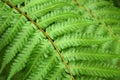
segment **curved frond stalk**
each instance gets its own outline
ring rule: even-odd
[[[38,25],[34,20],[33,22],[33,19],[23,12],[18,8],[12,4],[5,0],[3,0],[3,2],[12,7],[15,9],[24,16],[32,23],[39,29],[50,42],[54,48],[57,52],[60,57],[67,68],[70,74],[72,79],[74,80],[74,78],[70,70],[70,67],[69,66],[64,59],[64,58],[60,52],[56,45],[52,40],[50,36]],[[8,79],[9,79],[9,78],[8,77]]]

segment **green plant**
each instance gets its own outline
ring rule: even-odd
[[[0,80],[120,80],[120,9],[114,6],[113,2],[106,0],[0,0]]]

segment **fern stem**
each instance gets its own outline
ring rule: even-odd
[[[58,49],[56,45],[53,41],[51,37],[37,24],[39,23],[37,23],[30,17],[24,12],[23,12],[18,8],[16,7],[12,4],[5,0],[2,0],[2,1],[12,8],[16,9],[18,12],[24,16],[32,23],[45,35],[43,36],[47,36],[46,37],[50,42],[59,55],[63,62],[67,68],[69,72],[72,79],[73,80],[75,80],[69,66],[65,60],[59,49]]]

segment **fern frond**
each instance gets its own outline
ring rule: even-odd
[[[24,2],[26,0],[19,0],[21,1],[15,0],[9,0],[10,3],[11,1],[14,5],[18,5]]]
[[[80,80],[78,79],[83,80],[107,80],[103,77],[104,78],[100,77],[96,77],[92,76],[81,75],[81,77],[79,76],[76,77],[76,80]]]
[[[57,22],[64,21],[62,20],[67,20],[69,18],[76,17],[80,16],[73,11],[71,11],[64,9],[66,10],[56,10],[52,12],[51,13],[46,15],[42,17],[41,18],[38,22],[40,25],[41,23],[41,25],[44,29],[52,23]],[[40,22],[39,23],[39,21],[40,21]]]
[[[116,55],[113,53],[105,51],[100,50],[102,49],[99,49],[95,48],[97,49],[93,48],[85,48],[80,47],[76,48],[69,48],[66,50],[67,49],[63,50],[63,52],[62,53],[66,60],[70,62],[71,61],[85,60],[94,61],[103,61],[108,63],[115,64],[117,63],[117,61],[120,57],[120,55],[116,54]],[[111,61],[111,62],[108,61],[112,60]],[[114,61],[115,59],[116,61],[116,62]]]
[[[5,51],[5,56],[4,56],[2,65],[0,71],[1,72],[6,65],[7,64],[13,59],[18,52],[20,52],[23,47],[27,41],[31,34],[32,33],[34,32],[33,26],[32,28],[30,23],[29,23],[23,27],[21,32],[19,33],[18,34],[16,38],[14,39],[12,44],[10,44],[9,48],[8,46],[6,53]]]
[[[51,73],[47,75],[46,78],[48,80],[52,80],[63,79],[63,74],[65,74],[64,69],[65,68],[64,64],[61,63],[56,66],[54,67],[53,68],[50,72]]]
[[[11,70],[10,70],[10,73],[8,77],[7,80],[10,80],[13,75],[16,74],[17,72],[20,71],[22,68],[25,67],[25,64],[27,61],[33,49],[39,41],[40,39],[39,38],[40,35],[39,35],[39,31],[38,30],[33,35],[30,40],[28,41],[28,43],[26,44],[25,48],[20,52],[20,54],[18,54],[18,57],[15,59],[15,62],[13,62],[13,64],[11,65]],[[35,41],[33,42],[33,41]],[[35,40],[34,40],[35,39]]]
[[[99,24],[96,22],[94,22],[90,20],[87,20],[83,18],[83,20],[80,16],[80,18],[71,18],[66,21],[54,24],[46,29],[46,32],[50,35],[51,39],[52,37],[53,39],[68,33],[74,32],[78,30],[82,32],[87,26],[94,24]]]
[[[42,48],[41,49],[40,54],[39,51],[36,60],[35,58],[32,64],[34,66],[29,67],[32,68],[32,73],[31,74],[27,73],[31,76],[28,76],[28,80],[31,80],[36,79],[34,80],[44,79],[45,78],[45,74],[49,73],[48,72],[55,64],[56,63],[58,62],[56,58],[57,55],[56,52],[51,51],[53,50],[53,49],[49,43],[46,44],[45,42],[45,44],[47,45]],[[43,54],[43,56],[40,55]],[[36,63],[37,66],[35,66]],[[42,70],[42,74],[41,72]],[[49,51],[46,51],[47,50]],[[53,54],[50,54],[51,53]],[[39,62],[36,62],[37,61]]]
[[[3,34],[0,39],[0,42],[3,44],[0,44],[0,50],[3,48],[12,41],[18,32],[20,31],[22,25],[23,27],[24,23],[28,20],[23,16],[19,15],[17,19],[17,16],[16,19],[12,20],[13,21],[11,25],[9,26],[12,26],[8,28]]]
[[[119,80],[120,78],[120,27],[119,29],[120,23],[120,11],[111,1],[107,0],[0,0],[0,58],[0,79],[3,80],[61,80]]]
[[[107,21],[109,18],[110,21],[115,20],[119,20],[120,18],[119,13],[120,15],[120,10],[112,5],[109,1],[103,0],[99,1],[101,0],[95,0],[97,1],[93,0],[89,1],[90,0],[84,1],[79,0],[78,3],[80,3],[82,6],[84,10],[83,11],[83,15],[86,11],[91,17],[92,18],[95,20],[96,20],[100,21],[102,26],[105,27],[107,27],[105,28],[109,31],[110,35],[114,36],[115,38],[116,35],[111,28],[111,27],[112,26],[109,21]],[[120,23],[119,21],[115,21],[114,24],[116,24]],[[111,22],[112,24],[114,23],[112,22]],[[111,26],[109,26],[107,25],[111,25]]]
[[[108,38],[99,35],[89,34],[85,34],[76,33],[72,34],[66,35],[62,37],[60,37],[55,41],[57,46],[58,46],[60,50],[65,48],[69,47],[73,46],[71,47],[80,46],[89,46],[103,44],[108,41],[114,40],[114,39],[110,37],[106,37]]]
[[[69,64],[71,68],[74,75],[78,75],[80,74],[84,75],[82,74],[87,75],[95,76],[104,77],[119,77],[120,75],[120,68],[117,67],[112,65],[112,66],[108,64],[103,63],[95,62],[88,64],[89,61],[85,61],[83,62],[77,62],[77,64],[73,62],[71,65],[71,63]]]
[[[6,28],[7,30],[9,23],[10,25],[10,22],[14,16],[13,16],[12,12],[13,14],[13,9],[12,9],[9,7],[3,4],[1,5],[3,5],[1,9],[0,16],[1,16],[0,19],[0,24],[2,24],[0,28],[0,37],[5,30]],[[7,11],[9,13],[4,13],[4,11]]]
[[[46,1],[44,4],[38,3],[37,4],[27,8],[28,9],[24,9],[24,10],[27,14],[31,16],[32,19],[37,19],[35,18],[40,17],[51,11],[55,10],[57,8],[62,8],[62,7],[67,5],[70,6],[70,2],[69,4],[66,0],[62,0],[58,1],[60,0],[56,0],[52,1],[52,0],[49,2],[50,1]],[[34,2],[33,1],[33,3],[34,3]],[[40,4],[41,4],[41,5],[40,6]],[[32,14],[31,15],[31,13],[32,13]]]

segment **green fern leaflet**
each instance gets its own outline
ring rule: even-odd
[[[0,80],[120,80],[120,9],[118,4],[111,0],[0,0]]]

